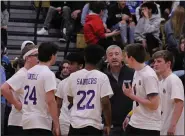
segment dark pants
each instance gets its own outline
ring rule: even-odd
[[[6,105],[5,109],[4,122],[4,134],[7,135],[9,131],[8,130],[8,121],[9,115],[11,111],[11,107]]]
[[[102,134],[102,130],[97,129],[91,126],[89,126],[82,128],[77,128],[79,129],[75,128],[73,128],[70,124],[70,128],[68,136],[82,136],[80,135],[89,136],[102,136],[103,132]]]
[[[135,128],[130,125],[128,125],[126,129],[126,135],[129,136],[139,136],[137,135],[144,136],[152,136],[150,135],[155,136],[160,136],[160,131],[155,130],[151,130],[141,129]]]
[[[156,48],[160,47],[159,46],[159,40],[154,37],[151,33],[147,34],[146,33],[146,38],[147,48],[150,55],[151,57],[154,52],[153,49]]]
[[[112,128],[111,127],[110,136],[126,136],[126,134],[122,127],[122,126],[117,127],[119,126],[117,126]]]
[[[18,126],[8,126],[8,135],[13,136],[15,135],[20,136],[24,136],[24,132],[22,127]]]
[[[52,132],[48,130],[42,129],[28,129],[24,130],[24,135],[27,136],[52,136]]]
[[[6,47],[7,45],[7,30],[5,29],[1,29],[1,42],[2,40]]]

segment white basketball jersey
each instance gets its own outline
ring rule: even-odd
[[[152,130],[156,130],[160,131],[161,127],[161,103],[156,111],[152,110],[151,110],[145,106],[140,103],[134,101],[133,104],[133,114],[131,117],[129,124],[133,127],[141,129]],[[145,66],[144,68],[139,71],[135,71],[132,86],[133,90],[136,96],[146,99],[148,94],[155,93],[160,94],[159,86],[159,82],[156,74],[154,70],[148,66]]]
[[[113,93],[108,77],[103,73],[97,70],[93,70],[89,71],[85,69],[83,69],[71,74],[68,80],[68,86],[67,95],[73,97],[73,106],[71,110],[71,123],[72,127],[77,128],[82,128],[88,126],[92,126],[100,130],[104,129],[103,128],[101,115],[102,115],[101,97],[102,98],[108,96],[113,95]]]
[[[171,74],[165,79],[161,81],[161,90],[162,106],[162,124],[161,135],[167,135],[167,132],[170,126],[173,114],[175,107],[174,99],[178,99],[184,101],[184,90],[182,82],[175,74]],[[177,123],[176,128],[175,135],[184,135],[184,108],[182,112],[182,113]]]
[[[24,84],[27,72],[27,69],[23,67],[24,68],[22,68],[13,75],[10,79],[6,81],[11,87],[14,91],[13,90],[13,95],[19,100],[23,103],[24,93]],[[8,125],[17,126],[22,126],[21,119],[22,121],[22,111],[23,110],[19,111],[12,105],[12,109],[10,113],[8,121]]]
[[[22,121],[23,125],[23,129],[42,129],[51,130],[52,126],[52,119],[49,113],[48,108],[46,101],[46,93],[52,90],[56,90],[56,81],[54,73],[50,70],[48,66],[38,64],[29,70],[28,71],[24,89],[25,91],[24,96],[23,115]]]
[[[67,86],[68,82],[68,77],[67,77],[58,84],[57,91],[55,95],[60,98],[63,99],[62,104],[62,106],[60,110],[59,122],[60,122],[61,133],[64,135],[68,135],[70,124],[70,112],[71,110],[69,108],[69,104],[70,104],[67,97],[67,93],[66,91],[67,91],[69,87]],[[61,127],[65,126],[65,129]]]

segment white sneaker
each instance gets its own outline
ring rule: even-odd
[[[48,30],[45,30],[45,28],[40,29],[42,30],[37,31],[37,35],[48,35]]]

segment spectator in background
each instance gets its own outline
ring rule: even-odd
[[[142,4],[136,8],[136,14],[135,12],[137,21],[139,21],[139,19],[143,17],[143,15],[141,9]],[[155,4],[156,4],[157,8],[157,9],[154,14],[157,14],[161,19],[161,14],[160,5],[154,2],[155,1],[149,1],[151,2]],[[145,0],[143,2],[143,3],[148,2],[150,2]]]
[[[183,30],[183,26],[185,21],[185,9],[181,6],[177,6],[177,7],[169,20],[165,23],[164,28],[165,35],[166,39],[167,49],[171,51],[176,50],[178,46],[180,43],[180,38],[182,34]]]
[[[59,66],[59,69],[58,70],[55,74],[55,75],[57,79],[57,84],[62,80],[69,76],[70,72],[69,71],[69,63],[71,63],[67,60],[64,60],[64,62],[63,60]]]
[[[134,33],[135,23],[129,19],[131,16],[130,10],[129,9],[127,5],[126,6],[126,1],[124,0],[120,1],[119,1],[111,6],[110,7],[108,11],[108,15],[107,24],[108,28],[112,29],[110,30],[114,30],[116,29],[120,30],[121,37],[123,45],[124,44],[129,43],[133,43],[134,41]],[[128,34],[127,28],[128,26],[129,34],[129,41],[128,39],[127,32]]]
[[[40,35],[48,35],[48,31],[50,28],[51,22],[53,18],[59,15],[66,14],[66,10],[67,6],[68,6],[66,2],[51,2],[51,5],[48,10],[46,18],[44,22],[43,28],[41,30],[37,31],[37,34]]]
[[[93,11],[88,15],[87,15],[84,27],[84,34],[85,40],[87,44],[98,44],[102,46],[106,49],[110,44],[111,46],[112,41],[111,37],[118,35],[119,33],[119,31],[115,30],[109,33],[106,33],[105,31],[105,27],[104,27],[102,19],[99,17],[102,16],[103,12],[106,8],[106,6],[105,2],[101,1],[96,1],[98,2],[92,2],[90,6],[90,10]]]
[[[84,27],[86,17],[88,14],[92,12],[89,8],[90,3],[93,3],[91,2],[87,3],[83,8],[81,18],[81,23]],[[102,20],[104,24],[104,26],[106,26],[106,22],[108,17],[108,10],[106,9],[102,12],[104,12],[101,17]]]
[[[3,41],[6,47],[7,45],[7,29],[9,18],[9,14],[7,10],[6,5],[5,6],[4,1],[1,1],[1,41]]]
[[[4,136],[4,126],[5,112],[6,103],[6,99],[1,95],[1,136]],[[6,80],[6,75],[3,67],[1,65],[0,67],[1,77],[0,82],[1,80],[0,84],[0,88],[1,86]]]
[[[134,35],[135,39],[136,42],[141,43],[142,43],[143,46],[148,49],[149,54],[150,54],[151,57],[154,51],[154,50],[160,46],[160,42],[161,42],[159,38],[160,28],[160,18],[158,14],[156,14],[157,12],[157,5],[152,2],[146,2],[142,4],[141,8],[143,17],[140,19],[139,20],[137,25],[136,26]]]
[[[122,51],[120,47],[116,45],[112,45],[107,48],[106,54],[108,62],[108,69],[105,71],[104,71],[107,76],[108,76],[114,95],[110,98],[112,114],[112,127],[110,132],[110,136],[124,136],[125,134],[125,133],[122,128],[122,124],[127,115],[132,109],[132,105],[133,101],[126,96],[124,94],[122,91],[122,87],[123,83],[132,83],[134,72],[134,70],[129,68],[124,64],[123,59],[123,55]]]

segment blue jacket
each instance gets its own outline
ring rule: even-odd
[[[6,75],[3,67],[1,66],[0,65],[1,77],[1,81],[0,79],[1,83],[0,81],[0,87],[6,80]],[[1,97],[1,103],[6,104],[6,101],[4,97],[2,95]]]

